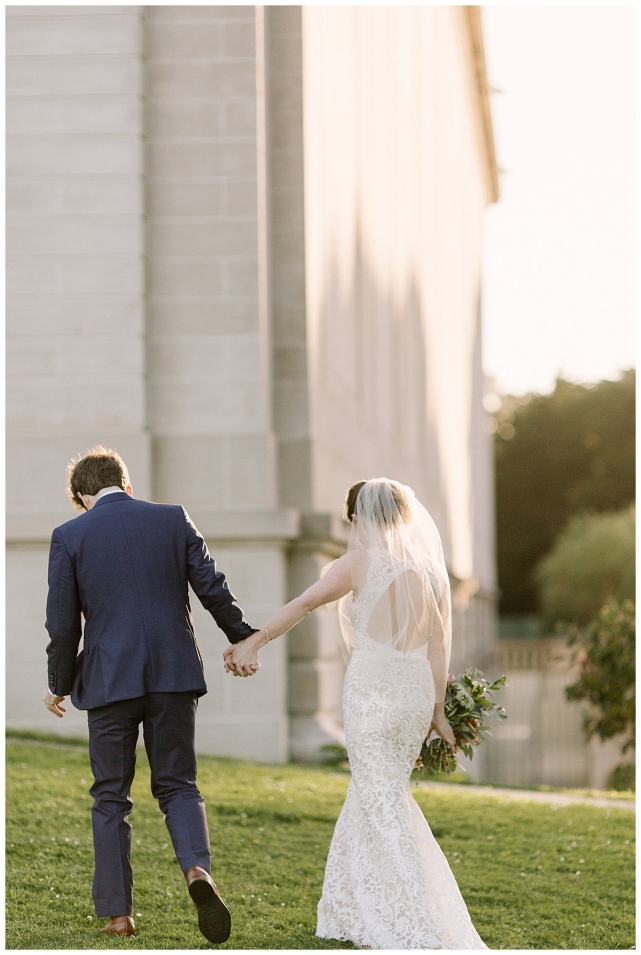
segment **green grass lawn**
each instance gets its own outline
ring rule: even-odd
[[[634,947],[634,813],[586,806],[559,807],[466,795],[464,786],[456,791],[413,791],[452,867],[478,931],[491,949],[621,949]],[[211,947],[197,930],[195,916],[161,815],[149,791],[149,769],[144,754],[140,753],[133,797],[135,904],[137,935],[134,939],[108,939],[99,932],[91,899],[92,853],[89,786],[91,778],[86,746],[65,746],[10,737],[7,741],[7,891],[6,948],[11,949],[81,949],[102,948],[183,949]],[[352,947],[314,938],[316,911],[330,839],[347,788],[348,774],[317,767],[275,766],[204,757],[199,759],[199,784],[207,804],[213,856],[212,873],[232,913],[232,936],[223,949],[299,949]]]

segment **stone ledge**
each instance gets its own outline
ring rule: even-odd
[[[205,508],[189,510],[190,516],[207,541],[249,542],[271,542],[296,543],[300,547],[312,550],[321,549],[336,552],[335,556],[340,556],[347,544],[348,529],[339,518],[329,514],[301,514],[294,509],[284,508],[272,511],[256,512],[223,512]],[[47,508],[8,508],[6,522],[6,539],[8,544],[33,543],[49,543],[54,528],[73,519],[75,515],[69,506]]]
[[[300,515],[295,509],[284,509],[262,512],[224,512],[197,508],[189,512],[191,518],[199,530],[207,540],[226,541],[291,541],[297,539],[300,533]]]
[[[23,543],[49,543],[54,528],[73,519],[77,515],[69,505],[53,508],[8,508],[6,516],[6,544]]]
[[[267,512],[224,512],[196,508],[188,513],[206,540],[253,541],[292,541],[300,536],[300,517],[297,511],[292,509],[283,509]],[[48,543],[54,528],[73,519],[75,515],[70,506],[54,508],[8,508],[6,522],[6,543]]]

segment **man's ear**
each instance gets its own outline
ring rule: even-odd
[[[129,496],[133,496],[133,490],[131,484],[128,484],[125,489],[125,491]]]

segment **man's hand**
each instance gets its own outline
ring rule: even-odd
[[[260,667],[258,659],[258,651],[263,642],[263,632],[259,631],[242,641],[227,648],[223,654],[224,663],[226,672],[232,672],[234,676],[241,676],[245,677],[253,675]]]
[[[47,709],[52,713],[60,718],[62,718],[67,709],[63,706],[59,704],[66,698],[63,696],[57,696],[53,694],[47,689],[43,694],[43,700]]]

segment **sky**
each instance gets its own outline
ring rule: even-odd
[[[583,383],[618,377],[619,370],[635,365],[634,343],[635,221],[634,168],[635,124],[635,20],[632,6],[513,6],[482,7],[488,85],[500,91],[490,93],[501,197],[487,212],[483,264],[484,364],[486,374],[495,379],[497,390],[518,395],[531,391],[549,393],[558,375]]]

